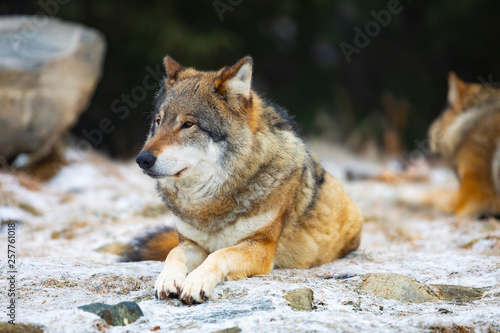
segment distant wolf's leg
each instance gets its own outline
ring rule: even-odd
[[[262,239],[251,238],[235,246],[218,250],[209,255],[205,261],[196,269],[188,275],[182,286],[182,290],[180,299],[187,304],[200,303],[210,296],[215,286],[227,276],[233,279],[243,278],[249,276],[259,274],[266,274],[272,269],[274,256],[276,248],[276,240]]]
[[[458,193],[458,201],[455,214],[461,217],[471,217],[476,218],[485,215],[495,214],[498,203],[498,196],[495,183],[495,164],[496,152],[491,152],[493,160],[485,158],[484,152],[478,147],[476,143],[472,142],[469,145],[465,144],[456,157],[457,173],[461,181],[460,187]]]
[[[467,174],[463,176],[458,195],[457,205],[455,210],[455,214],[460,217],[471,217],[475,218],[480,216],[480,215],[492,213],[491,210],[496,200],[495,194],[491,184],[485,184],[481,176],[476,176],[473,174]]]
[[[155,293],[157,298],[164,299],[170,297],[177,297],[180,293],[181,288],[183,283],[186,278],[187,274],[200,265],[207,257],[208,253],[196,244],[188,240],[184,240],[168,254],[162,271],[158,277],[155,284]]]
[[[442,189],[438,189],[433,191],[428,194],[424,200],[424,203],[427,205],[433,206],[439,210],[448,213],[454,213],[458,202],[458,194],[457,190]]]

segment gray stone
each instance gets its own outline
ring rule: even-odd
[[[439,314],[450,314],[454,312],[445,308],[439,308],[438,311]]]
[[[96,314],[106,321],[107,324],[114,326],[124,326],[131,323],[135,322],[139,317],[143,316],[143,312],[137,303],[133,302],[123,302],[113,305],[109,305],[102,303],[94,303],[85,305],[78,307],[80,309],[84,311]]]
[[[100,32],[81,25],[47,17],[43,18],[27,16],[13,16],[0,18],[0,158],[9,159],[22,153],[40,155],[48,154],[60,137],[65,132],[75,123],[79,116],[87,107],[100,76],[105,50],[105,39]]]
[[[228,328],[220,330],[215,331],[215,333],[238,333],[242,331],[239,327],[231,327],[233,328]]]
[[[312,311],[313,309],[312,303],[313,299],[313,291],[308,288],[303,288],[295,290],[289,292],[283,297],[288,301],[291,308],[295,310],[302,311]]]
[[[487,289],[478,288],[461,286],[457,285],[441,285],[438,284],[429,286],[440,299],[450,302],[454,302],[463,303],[481,299],[483,294]]]
[[[435,297],[426,285],[419,283],[404,275],[389,273],[374,273],[366,275],[360,289],[366,293],[386,299],[393,299],[408,303],[420,303],[437,301],[437,297]]]
[[[449,302],[464,303],[481,299],[483,294],[488,289],[482,288],[477,288],[454,285],[427,285],[419,283],[404,275],[389,273],[374,273],[364,275],[364,279],[360,287],[363,292],[386,299],[393,299],[408,303],[414,303],[433,302],[441,300]]]
[[[5,333],[43,333],[43,329],[38,326],[33,325],[29,324],[22,324],[18,323],[14,324],[3,322],[4,323],[0,323],[0,332]]]
[[[448,325],[450,326],[440,325],[431,325],[428,329],[424,330],[431,333],[473,333],[478,331],[478,329],[478,327],[470,326],[459,325],[452,323],[454,324]],[[486,327],[482,326],[480,332],[496,332],[490,327]]]

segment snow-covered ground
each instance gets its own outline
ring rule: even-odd
[[[308,270],[274,270],[268,275],[218,284],[211,300],[205,304],[189,307],[176,300],[158,301],[153,298],[153,283],[163,265],[159,262],[118,263],[118,256],[98,249],[108,244],[124,242],[154,227],[172,223],[154,189],[154,181],[143,175],[134,162],[113,162],[100,155],[92,154],[80,156],[48,182],[39,184],[8,172],[0,173],[1,262],[2,267],[0,285],[1,321],[7,321],[8,290],[7,239],[7,220],[16,221],[17,283],[16,322],[38,324],[50,332],[92,332],[102,330],[113,332],[179,331],[194,332],[211,332],[236,326],[244,332],[431,332],[500,332],[500,222],[493,220],[478,221],[454,218],[423,207],[412,206],[402,203],[401,198],[443,186],[456,186],[452,173],[446,170],[432,170],[431,182],[418,184],[402,183],[392,184],[369,181],[347,182],[344,176],[346,165],[364,163],[337,147],[319,143],[313,145],[327,170],[342,180],[353,199],[359,203],[365,217],[362,243],[358,251],[332,263]],[[488,288],[482,299],[466,303],[444,301],[418,304],[406,304],[399,301],[383,299],[360,292],[353,284],[362,274],[384,272],[403,274],[425,284],[449,284],[483,288]],[[76,309],[81,305],[97,302],[112,304],[131,300],[137,301],[145,315],[133,324],[121,327],[108,327],[98,316]],[[314,290],[314,311],[298,312],[291,309],[283,297],[287,292],[304,287]],[[353,277],[325,279],[325,276]],[[450,312],[437,311],[444,308]]]

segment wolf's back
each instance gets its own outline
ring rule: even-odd
[[[161,227],[133,240],[130,245],[125,251],[120,261],[125,262],[151,260],[164,261],[171,250],[179,244],[178,233],[174,228],[168,227]]]

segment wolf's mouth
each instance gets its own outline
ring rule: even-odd
[[[181,170],[177,173],[174,175],[173,176],[173,177],[178,178],[180,178],[182,174],[183,172],[184,174],[184,170],[185,172],[188,168],[187,167]]]
[[[158,179],[169,177],[180,178],[181,176],[188,168],[187,167],[172,175],[169,175],[159,174],[149,170],[142,170],[144,174],[145,174],[151,177],[151,178]]]

